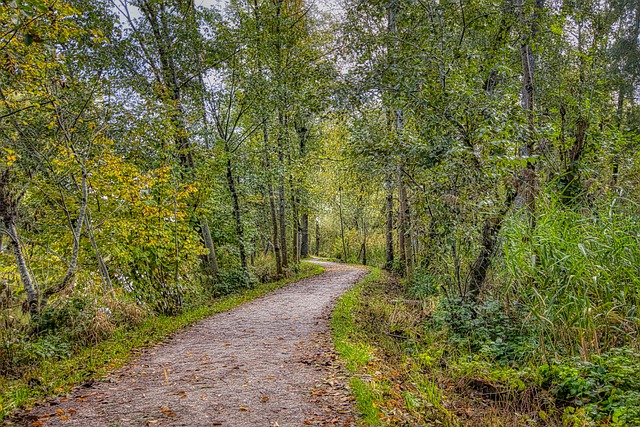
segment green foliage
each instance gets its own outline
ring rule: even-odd
[[[638,333],[638,313],[640,278],[640,245],[637,216],[626,211],[627,207],[618,207],[615,198],[607,209],[603,205],[599,210],[600,214],[585,215],[581,212],[565,208],[558,202],[540,206],[535,229],[530,229],[515,218],[506,225],[504,249],[505,253],[504,263],[509,275],[505,278],[507,293],[515,293],[524,311],[537,321],[531,325],[540,336],[541,344],[559,353],[587,355],[601,348],[610,348],[623,346],[634,341]]]
[[[539,348],[530,328],[522,322],[524,312],[508,312],[501,301],[488,299],[480,303],[458,298],[441,298],[438,303],[432,319],[424,327],[441,329],[446,328],[449,342],[465,352],[476,353],[485,358],[504,364],[516,364],[529,357]]]
[[[550,390],[560,402],[571,405],[572,409],[565,410],[565,419],[575,422],[579,421],[605,423],[616,426],[631,426],[640,424],[640,353],[633,349],[626,347],[622,348],[614,348],[603,354],[591,356],[590,361],[583,361],[577,358],[555,360],[550,364],[542,365],[538,370],[542,386]]]
[[[417,268],[408,279],[407,293],[410,297],[422,299],[437,295],[441,292],[440,285],[440,281],[438,277],[427,270],[422,268]],[[397,269],[401,268],[399,262],[396,262],[391,270],[398,273]]]
[[[255,287],[259,282],[254,276],[250,276],[239,269],[222,269],[219,273],[211,290],[214,296],[222,296],[231,294]]]

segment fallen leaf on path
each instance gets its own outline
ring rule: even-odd
[[[239,409],[241,411],[249,411],[249,408],[242,406],[240,406]]]
[[[163,407],[160,411],[169,417],[175,417],[176,415],[174,412],[167,407]]]
[[[263,396],[262,398],[262,402],[268,402],[270,400],[269,396]]]

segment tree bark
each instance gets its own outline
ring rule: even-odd
[[[106,264],[97,244],[94,233],[93,234],[92,223],[90,218],[89,211],[85,216],[86,227],[88,236],[92,247],[94,251],[98,265],[99,272],[103,280],[103,292],[106,296],[107,293],[113,292],[113,286],[111,281],[109,272]]]
[[[319,257],[320,241],[320,229],[319,222],[316,218],[315,227],[315,255]]]
[[[544,6],[544,0],[536,0],[534,16],[528,33],[521,36],[522,40],[520,48],[520,53],[523,72],[522,79],[521,105],[525,112],[527,120],[527,128],[525,137],[519,152],[520,156],[526,159],[526,165],[520,172],[517,179],[515,206],[519,209],[525,207],[531,216],[535,210],[536,184],[535,168],[531,159],[534,152],[535,130],[535,56],[533,52],[532,45],[536,38],[539,31],[538,21]],[[524,0],[516,0],[516,4],[519,10],[518,12],[522,25],[527,21],[524,11]]]
[[[217,277],[218,273],[218,265],[215,251],[215,247],[213,243],[209,226],[207,220],[203,219],[201,222],[201,232],[204,242],[206,248],[208,252],[206,256],[207,258],[205,261],[207,266],[208,266],[213,277]]]
[[[624,125],[624,90],[621,84],[618,90],[617,111],[617,118],[618,132],[621,137],[624,129],[623,123]],[[618,185],[619,175],[619,148],[616,146],[614,146],[613,160],[612,171],[612,186],[614,188]]]
[[[400,213],[399,218],[398,230],[399,240],[400,258],[404,272],[403,274],[408,277],[413,272],[413,254],[410,230],[410,210],[403,173],[401,168],[399,168],[399,179],[398,183],[399,193],[399,199],[400,203],[399,208]]]
[[[339,211],[340,229],[342,245],[343,255],[343,261],[347,262],[347,252],[345,240],[344,225],[342,205],[342,187],[339,187]]]
[[[268,187],[270,215],[272,226],[272,241],[276,263],[276,274],[278,278],[283,277],[284,273],[279,240],[279,235],[277,215],[274,190],[271,178],[269,178]],[[268,131],[266,121],[264,121],[263,128],[263,137],[265,150],[268,150],[269,144]],[[270,170],[270,164],[268,151],[265,151],[265,169]]]
[[[277,146],[277,151],[279,168],[278,197],[278,203],[279,207],[278,211],[279,219],[279,226],[282,266],[285,271],[288,267],[288,255],[287,244],[286,221],[286,207],[284,173],[284,155],[283,138],[282,133],[285,126],[283,113],[279,111],[279,118],[278,118],[280,127],[278,131]]]
[[[295,191],[294,190],[292,197],[291,196],[293,224],[292,229],[292,249],[293,263],[297,265],[300,260],[299,242],[300,228],[300,224],[298,210],[298,203],[299,201]]]
[[[363,214],[362,224],[363,232],[362,254],[362,263],[363,265],[367,265],[367,233],[366,216],[365,218]]]
[[[394,260],[393,230],[393,201],[393,190],[391,184],[391,180],[387,178],[386,185],[388,191],[386,199],[386,224],[385,233],[386,247],[386,251],[385,270],[391,270],[393,266]]]
[[[232,197],[233,207],[233,211],[236,233],[238,240],[239,255],[243,274],[246,278],[248,275],[248,270],[245,247],[244,236],[244,231],[239,203],[239,199],[236,188],[231,159],[231,154],[229,148],[228,142],[225,142],[225,149],[227,153],[227,157],[226,174],[228,187]]]
[[[75,224],[75,228],[72,227],[73,242],[71,258],[65,275],[60,283],[56,286],[45,289],[42,293],[39,304],[41,311],[46,305],[50,297],[73,285],[74,279],[78,269],[78,260],[80,245],[80,241],[85,220],[88,202],[88,193],[87,172],[83,165],[82,170],[81,186],[82,196],[80,210]]]
[[[477,298],[481,291],[491,265],[498,241],[498,237],[504,222],[504,218],[514,201],[514,193],[509,193],[501,211],[492,217],[485,219],[482,234],[481,248],[479,253],[471,267],[469,278],[469,283],[467,289],[469,293],[473,298]]]
[[[586,145],[586,134],[589,124],[588,120],[580,116],[576,123],[576,127],[574,139],[574,143],[567,154],[566,163],[566,170],[561,180],[563,187],[561,193],[561,198],[565,204],[573,204],[582,191],[582,187],[579,182],[579,171],[578,164]]]
[[[301,216],[301,246],[300,250],[301,258],[307,258],[309,255],[309,217],[308,213],[303,213]]]
[[[6,168],[0,175],[0,215],[5,229],[10,241],[11,248],[15,258],[16,264],[27,298],[27,310],[32,316],[38,313],[38,309],[39,291],[28,267],[18,230],[16,226],[20,196],[16,197],[11,190],[11,177],[10,168]]]

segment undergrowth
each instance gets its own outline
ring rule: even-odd
[[[135,304],[127,306],[119,315],[136,315],[134,322],[118,323],[117,316],[110,328],[99,330],[106,336],[96,337],[95,342],[88,340],[84,346],[79,347],[70,342],[64,333],[51,333],[37,339],[20,342],[3,342],[1,352],[19,352],[23,368],[18,375],[11,378],[0,376],[0,421],[14,409],[30,404],[39,399],[61,395],[69,391],[72,387],[94,378],[99,378],[122,366],[143,348],[159,344],[170,335],[191,324],[217,313],[229,310],[241,304],[268,293],[291,282],[322,273],[323,268],[310,263],[303,262],[299,273],[283,280],[261,284],[188,308],[176,315],[154,314],[144,314],[138,311]],[[63,321],[68,317],[67,327],[74,322],[75,317],[64,312],[55,314]],[[49,322],[44,315],[40,322]],[[61,326],[55,326],[52,331],[60,330]],[[82,302],[70,302],[71,307]],[[87,329],[86,325],[81,327]]]
[[[375,270],[368,277],[340,300],[332,319],[336,348],[352,374],[351,385],[363,425],[412,426],[416,425],[483,426],[640,426],[640,353],[629,347],[614,348],[600,354],[593,354],[586,360],[579,357],[548,356],[542,363],[540,355],[532,356],[537,337],[523,329],[522,319],[504,314],[510,312],[497,301],[490,301],[475,307],[436,295],[419,299],[407,299],[408,288],[389,275]]]

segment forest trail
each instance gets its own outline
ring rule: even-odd
[[[331,349],[328,316],[336,299],[367,273],[361,268],[314,260],[326,269],[323,274],[297,282],[258,299],[200,322],[173,337],[165,343],[149,349],[125,368],[112,374],[104,382],[96,382],[92,387],[75,389],[69,397],[36,407],[23,419],[25,425],[114,427],[137,426],[212,426],[247,427],[324,425],[329,426],[353,426],[355,416],[346,390],[337,375]]]

